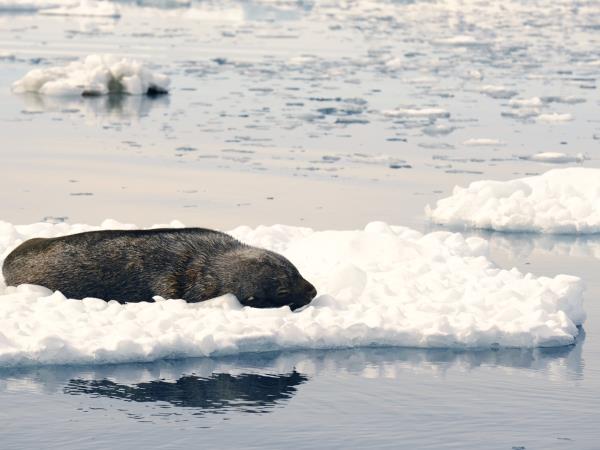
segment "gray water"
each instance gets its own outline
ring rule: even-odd
[[[190,5],[143,1],[122,3],[121,19],[47,17],[34,13],[0,12],[0,190],[1,220],[22,224],[41,220],[96,223],[108,217],[144,225],[178,219],[186,224],[227,229],[235,226],[280,223],[324,229],[353,229],[375,219],[426,230],[423,206],[449,194],[454,186],[480,179],[508,179],[560,167],[521,159],[544,150],[585,155],[584,167],[599,167],[600,120],[597,81],[600,69],[600,7],[596,1],[427,2],[412,1],[366,2],[309,1],[195,2]],[[510,349],[468,352],[387,348],[261,354],[122,365],[0,369],[0,449],[49,448],[316,448],[597,449],[600,435],[600,334],[600,237],[558,237],[485,233],[495,263],[540,275],[573,274],[585,279],[587,320],[575,346],[553,349]],[[13,95],[9,86],[32,68],[59,65],[88,54],[108,52],[143,59],[171,77],[173,90],[164,97],[53,98]],[[397,108],[444,108],[449,114],[436,118],[390,118],[382,111]],[[510,100],[540,97],[540,107],[515,107]],[[570,121],[551,123],[540,120],[540,114],[570,114]],[[491,145],[470,145],[469,138],[498,140]]]

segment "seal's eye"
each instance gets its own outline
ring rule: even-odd
[[[249,296],[251,297],[248,297],[244,300],[247,302],[251,302],[255,300],[255,297],[253,296]]]
[[[277,295],[279,297],[283,297],[289,294],[289,290],[288,290],[284,288],[280,288],[279,290],[278,288]]]

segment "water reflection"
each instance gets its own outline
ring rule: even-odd
[[[221,410],[233,409],[249,413],[267,412],[276,404],[293,396],[297,390],[297,386],[307,381],[307,377],[294,370],[290,373],[273,375],[252,373],[236,375],[225,373],[217,373],[205,378],[194,375],[184,375],[174,382],[155,380],[130,385],[117,383],[108,379],[97,380],[71,379],[63,390],[64,394],[79,395],[86,394],[95,397],[105,397],[136,402],[166,402],[174,406],[200,409],[205,412],[217,412]]]
[[[600,235],[563,235],[529,234],[525,233],[509,234],[497,232],[481,233],[483,237],[489,239],[491,247],[507,254],[512,258],[525,259],[536,253],[557,256],[595,258],[600,260]]]
[[[68,114],[76,114],[84,117],[87,122],[100,122],[106,120],[119,120],[138,119],[148,116],[153,108],[159,107],[164,108],[169,106],[169,95],[154,96],[156,97],[133,95],[110,95],[94,97],[82,97],[78,96],[60,97],[45,96],[33,93],[19,95],[25,104],[23,113],[28,114],[47,112],[54,112]]]
[[[387,347],[254,353],[216,358],[193,358],[178,360],[164,360],[147,363],[135,363],[89,366],[50,366],[23,368],[0,368],[0,387],[7,389],[25,389],[50,393],[61,392],[74,395],[87,394],[97,397],[106,397],[138,402],[167,402],[174,406],[216,410],[242,404],[244,408],[274,405],[293,396],[301,385],[316,377],[329,373],[345,373],[368,378],[401,378],[403,373],[410,372],[428,373],[434,376],[447,371],[474,372],[483,367],[493,367],[499,370],[525,370],[566,380],[582,379],[584,375],[582,350],[585,334],[582,328],[575,345],[551,348],[486,350],[420,349]]]
[[[480,237],[489,241],[491,251],[500,251],[511,259],[524,260],[535,254],[558,256],[593,258],[600,260],[600,234],[577,235],[573,234],[549,234],[518,232],[502,232],[490,230],[476,230],[457,227],[444,227],[429,223],[425,230],[426,232],[439,231],[448,231],[459,232],[465,235]]]

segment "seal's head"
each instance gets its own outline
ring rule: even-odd
[[[308,305],[316,295],[316,289],[312,284],[303,278],[297,269],[288,259],[276,253],[255,247],[243,246],[225,255],[214,265],[219,268],[220,290],[219,295],[232,292],[244,306],[250,306],[260,308],[274,308],[288,305],[293,310]]]

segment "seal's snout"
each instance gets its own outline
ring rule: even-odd
[[[309,282],[303,279],[300,286],[299,293],[296,299],[290,306],[292,310],[300,308],[309,304],[316,295],[317,293],[316,288]]]

